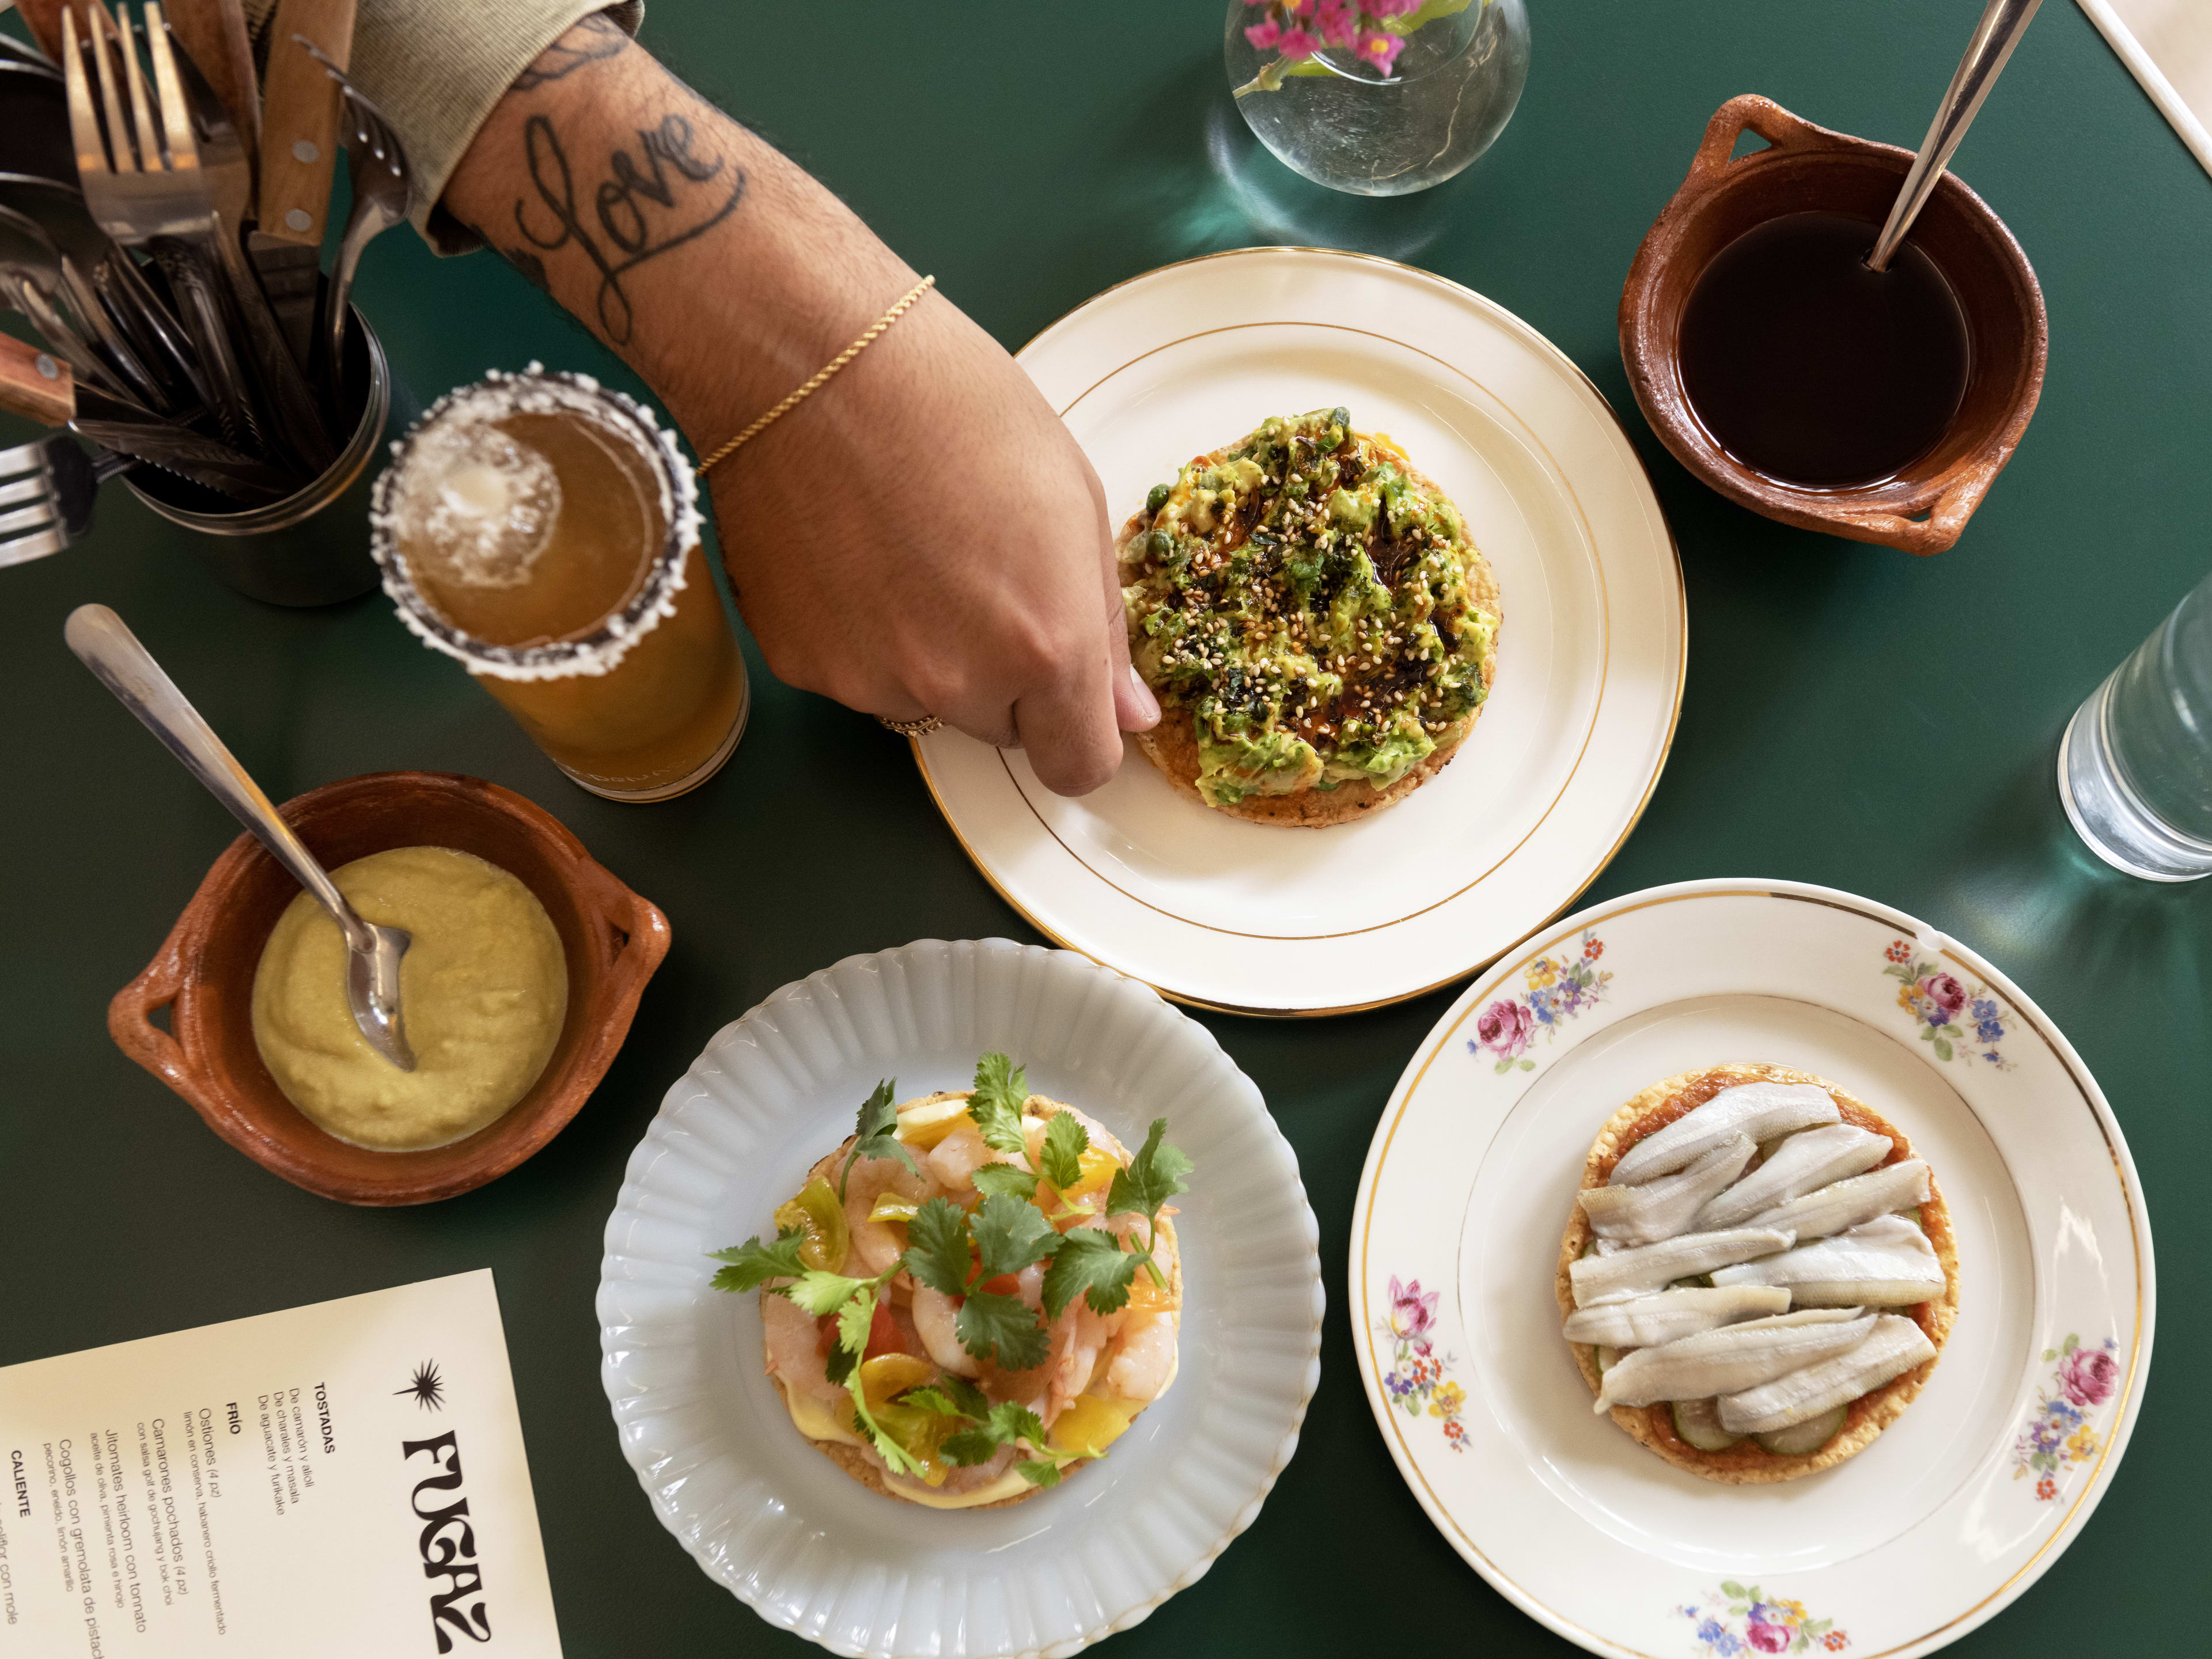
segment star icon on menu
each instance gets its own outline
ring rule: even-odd
[[[415,1369],[407,1386],[393,1392],[398,1395],[412,1395],[419,1407],[425,1410],[442,1410],[444,1383],[434,1361],[426,1361]]]

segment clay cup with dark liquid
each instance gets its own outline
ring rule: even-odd
[[[607,799],[642,803],[680,795],[710,778],[733,750],[744,726],[750,695],[743,661],[702,553],[695,481],[668,434],[640,404],[582,376],[533,368],[520,375],[497,374],[442,398],[410,432],[375,489],[374,550],[403,622],[428,645],[460,660],[571,780]]]
[[[2048,330],[2040,289],[2026,257],[1996,215],[1954,175],[1942,178],[1887,271],[1875,273],[1863,264],[1911,162],[1911,152],[1819,128],[1753,94],[1734,98],[1714,115],[1683,184],[1646,236],[1626,282],[1619,314],[1622,356],[1638,402],[1658,436],[1693,475],[1738,503],[1781,522],[1926,555],[1951,547],[2016,446],[2040,395]],[[1767,141],[1767,148],[1730,160],[1746,130]]]

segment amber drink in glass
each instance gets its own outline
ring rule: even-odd
[[[533,368],[520,375],[498,374],[441,398],[410,432],[376,489],[374,550],[402,620],[428,644],[462,660],[563,772],[583,787],[614,800],[665,799],[705,782],[732,753],[747,719],[750,693],[742,659],[700,550],[696,484],[668,434],[635,402],[585,377]]]

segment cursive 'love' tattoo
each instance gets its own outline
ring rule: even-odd
[[[525,125],[524,143],[527,170],[538,201],[517,200],[514,220],[527,247],[502,250],[540,288],[546,286],[544,254],[574,245],[601,274],[594,307],[601,333],[616,346],[629,343],[635,319],[623,278],[642,263],[697,238],[734,212],[747,190],[747,174],[726,159],[694,155],[695,129],[682,114],[671,112],[654,129],[636,128],[638,160],[627,148],[615,148],[607,160],[607,174],[591,195],[596,235],[578,208],[575,172],[550,118],[533,113]]]

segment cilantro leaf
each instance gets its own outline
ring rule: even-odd
[[[940,1451],[947,1460],[957,1466],[970,1467],[988,1462],[997,1454],[1000,1443],[985,1428],[977,1428],[961,1431],[946,1437],[940,1446]]]
[[[1021,1461],[1015,1465],[1016,1471],[1033,1486],[1049,1487],[1058,1485],[1061,1477],[1058,1463],[1048,1459]]]
[[[895,1099],[896,1079],[881,1081],[860,1108],[855,1132],[859,1139],[865,1140],[896,1130],[897,1118]]]
[[[826,1378],[833,1385],[848,1386],[848,1382],[858,1367],[858,1358],[839,1345],[832,1344],[824,1358]]]
[[[1061,1237],[1033,1204],[1000,1192],[985,1197],[970,1221],[970,1231],[980,1257],[979,1283],[1003,1274],[1012,1273],[1052,1255],[1060,1246]]]
[[[859,1110],[854,1145],[841,1171],[838,1182],[838,1197],[843,1201],[853,1167],[862,1159],[889,1158],[901,1163],[918,1178],[921,1173],[912,1152],[895,1137],[897,1118],[895,1099],[895,1079],[881,1081]]]
[[[941,1376],[936,1387],[949,1397],[962,1413],[979,1421],[988,1419],[991,1407],[988,1400],[979,1388],[967,1379],[949,1372]]]
[[[866,1288],[872,1291],[877,1282],[874,1279],[855,1279],[817,1270],[808,1270],[782,1292],[804,1310],[817,1317],[836,1313],[846,1306],[858,1291]]]
[[[1026,1155],[1026,1145],[1021,1121],[1028,1094],[1024,1067],[1014,1067],[1005,1054],[988,1053],[980,1058],[968,1107],[988,1147],[1011,1155]]]
[[[1002,1442],[1010,1443],[1017,1438],[1026,1437],[1034,1447],[1043,1448],[1047,1443],[1047,1432],[1042,1422],[1032,1411],[1012,1401],[1002,1401],[991,1407],[988,1421],[992,1431]]]
[[[872,1328],[876,1305],[875,1291],[872,1285],[847,1300],[837,1316],[838,1345],[858,1358],[864,1357]]]
[[[805,1237],[799,1229],[781,1231],[773,1243],[763,1246],[757,1237],[740,1245],[710,1253],[711,1258],[729,1264],[717,1270],[710,1281],[714,1289],[732,1292],[750,1292],[772,1279],[796,1279],[806,1272],[797,1254]]]
[[[1115,1173],[1109,1193],[1108,1214],[1138,1213],[1156,1218],[1159,1209],[1170,1198],[1189,1190],[1182,1177],[1191,1172],[1194,1164],[1176,1148],[1162,1141],[1167,1121],[1162,1118],[1154,1120],[1144,1145],[1129,1166]]]
[[[1004,1370],[1024,1370],[1042,1364],[1048,1351],[1048,1332],[1036,1313],[1015,1296],[981,1292],[969,1295],[960,1308],[955,1326],[957,1337],[968,1352],[979,1358],[994,1358]]]
[[[1079,1293],[1085,1295],[1093,1312],[1102,1315],[1115,1313],[1126,1304],[1139,1258],[1124,1252],[1116,1236],[1099,1229],[1080,1228],[1066,1232],[1043,1278],[1042,1299],[1048,1316],[1056,1320]]]
[[[946,1296],[959,1296],[966,1291],[971,1263],[968,1238],[968,1218],[957,1206],[940,1195],[925,1202],[908,1226],[908,1247],[899,1265],[918,1282]]]
[[[1054,1113],[1048,1121],[1042,1156],[1043,1176],[1056,1188],[1063,1189],[1074,1186],[1081,1177],[1080,1155],[1090,1147],[1088,1132],[1070,1111]]]
[[[985,1195],[1003,1194],[1027,1202],[1035,1203],[1038,1176],[1034,1173],[1014,1164],[991,1163],[978,1166],[971,1174],[972,1183]]]
[[[958,1417],[969,1415],[942,1390],[933,1386],[925,1386],[908,1389],[899,1396],[900,1403],[943,1415]]]

